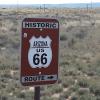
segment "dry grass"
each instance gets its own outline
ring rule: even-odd
[[[58,83],[58,84],[50,86],[45,86],[41,87],[41,100],[99,100],[100,96],[100,43],[100,15],[97,8],[92,11],[88,11],[88,13],[84,8],[83,10],[75,9],[47,9],[46,8],[45,13],[43,9],[30,9],[26,8],[24,9],[0,9],[0,100],[33,100],[33,92],[32,90],[31,92],[29,87],[24,87],[20,85],[19,76],[19,67],[20,60],[19,62],[20,54],[20,43],[21,25],[22,19],[26,17],[45,17],[56,18],[59,20],[60,24],[60,73],[60,77]]]

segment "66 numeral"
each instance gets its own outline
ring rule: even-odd
[[[48,54],[44,53],[41,55],[41,58],[39,54],[35,54],[33,57],[33,63],[36,65],[40,64],[40,63],[44,65],[47,63],[47,57],[46,59],[47,55]]]

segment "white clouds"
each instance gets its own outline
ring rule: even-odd
[[[56,4],[69,3],[90,3],[91,1],[94,2],[100,2],[100,0],[0,0],[0,4]]]

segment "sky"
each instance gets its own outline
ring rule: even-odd
[[[0,0],[0,4],[58,4],[71,3],[87,3],[96,2],[100,2],[100,0]]]

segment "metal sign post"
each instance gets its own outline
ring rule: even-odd
[[[53,84],[57,82],[58,78],[58,68],[59,50],[59,23],[56,19],[38,18],[25,18],[22,22],[21,42],[21,76],[20,80],[22,84],[22,85],[27,86],[36,86],[35,89],[34,100],[40,100],[40,85],[44,85]]]
[[[38,86],[39,87],[35,87],[34,100],[40,100],[40,87]]]

